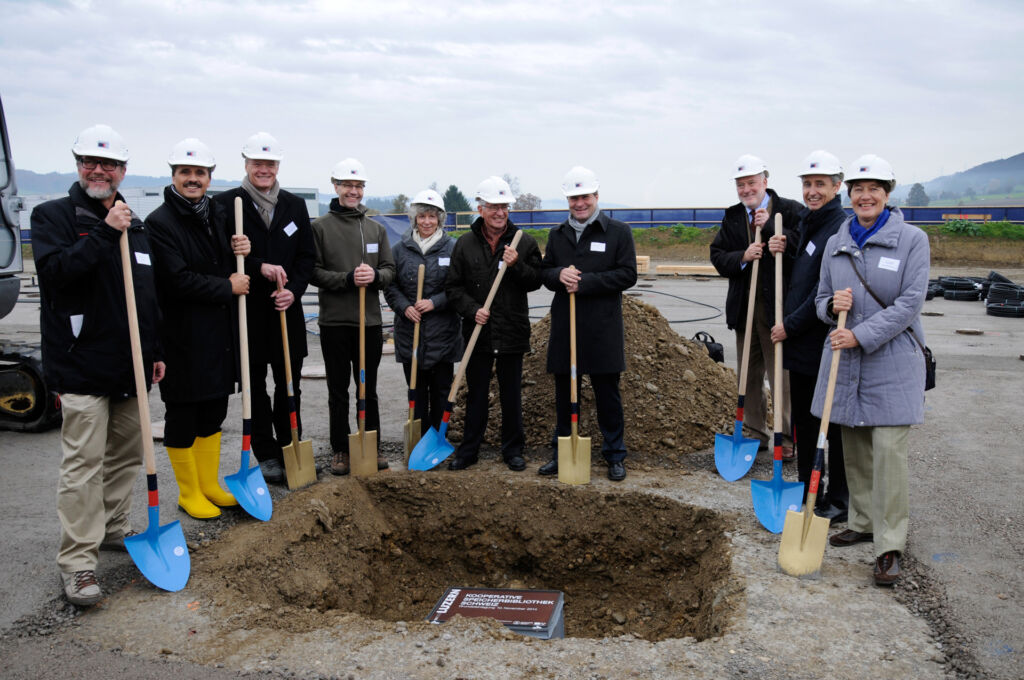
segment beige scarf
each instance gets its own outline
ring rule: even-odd
[[[412,233],[413,241],[418,245],[422,253],[425,254],[443,237],[443,229],[439,226],[430,237],[423,239],[419,234],[418,230],[413,226]]]
[[[275,180],[273,187],[267,192],[263,192],[254,187],[247,176],[242,181],[241,186],[253,200],[266,227],[269,228],[279,195],[280,187],[279,183]]]

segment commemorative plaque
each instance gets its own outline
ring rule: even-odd
[[[564,596],[561,591],[547,590],[471,588],[454,587],[447,589],[427,618],[431,623],[441,624],[456,614],[466,617],[492,617],[515,632],[543,639],[564,638],[564,621],[563,616]]]

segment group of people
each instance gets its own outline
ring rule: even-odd
[[[362,199],[368,175],[360,161],[349,157],[335,165],[330,177],[336,193],[327,214],[311,221],[303,200],[280,187],[277,177],[283,154],[278,140],[263,131],[249,137],[242,148],[245,176],[240,187],[212,196],[207,194],[216,164],[212,150],[196,138],[181,140],[170,152],[171,183],[164,191],[164,203],[142,222],[118,193],[130,157],[124,139],[107,125],[83,129],[71,147],[79,175],[66,197],[40,204],[31,216],[35,261],[40,280],[42,349],[47,380],[60,395],[64,420],[58,502],[61,536],[57,560],[64,596],[75,605],[92,605],[103,596],[95,574],[99,549],[124,550],[124,539],[135,534],[130,524],[131,490],[141,464],[141,435],[119,246],[127,234],[147,388],[157,383],[165,406],[164,443],[178,484],[178,506],[193,518],[210,519],[238,501],[218,483],[222,424],[240,377],[238,296],[245,296],[252,413],[251,447],[267,483],[283,482],[282,448],[301,427],[301,369],[308,351],[301,299],[311,282],[318,289],[320,340],[327,377],[332,474],[349,474],[349,385],[365,381],[365,396],[357,405],[367,430],[380,429],[376,381],[383,343],[380,292],[394,311],[396,356],[411,381],[413,326],[420,323],[415,412],[424,429],[439,426],[453,379],[453,369],[475,327],[482,328],[466,367],[467,405],[463,439],[447,467],[459,471],[476,463],[488,421],[488,394],[492,371],[497,374],[501,407],[501,455],[510,470],[525,470],[521,386],[523,355],[531,348],[527,294],[543,285],[554,292],[547,367],[555,375],[557,423],[551,438],[552,458],[538,469],[543,476],[558,473],[557,437],[570,434],[568,295],[579,297],[580,329],[585,335],[575,372],[591,376],[609,480],[626,478],[624,423],[618,376],[625,367],[621,293],[637,281],[636,257],[630,227],[600,212],[597,175],[584,167],[571,168],[562,185],[570,217],[552,231],[543,259],[536,241],[526,233],[511,247],[518,228],[508,217],[515,196],[505,180],[488,176],[476,189],[478,218],[459,240],[444,232],[445,207],[436,190],[422,190],[410,204],[410,228],[392,248],[384,227],[368,217]],[[488,310],[483,307],[492,283],[500,270],[507,270]],[[242,234],[235,234],[235,199],[242,199]],[[417,295],[418,266],[425,268],[423,295]],[[273,398],[266,392],[268,366],[274,378]],[[388,468],[388,460],[377,451],[378,469]],[[360,327],[365,354],[360,358]]]
[[[847,522],[847,528],[828,539],[837,548],[871,540],[875,555],[874,579],[877,585],[893,585],[900,577],[899,559],[906,546],[908,522],[908,438],[910,426],[923,421],[925,378],[924,335],[919,316],[926,296],[930,256],[927,235],[904,221],[901,211],[888,203],[897,178],[889,162],[870,153],[855,160],[846,173],[836,156],[819,149],[802,160],[800,175],[804,204],[781,197],[768,186],[769,169],[759,157],[744,154],[734,164],[733,177],[740,203],[728,208],[710,250],[712,263],[729,281],[726,311],[727,326],[735,331],[740,362],[746,334],[751,333],[743,427],[767,450],[771,428],[766,419],[765,376],[774,394],[783,396],[783,459],[797,459],[798,477],[806,491],[811,478],[821,422],[833,350],[842,350],[828,430],[828,486],[814,511],[834,523]],[[775,318],[775,255],[782,253],[784,292],[782,318]],[[774,343],[783,342],[783,385],[774,385]],[[753,319],[748,329],[744,314],[751,289],[756,296]],[[854,215],[848,218],[840,197],[844,180]],[[751,284],[753,261],[759,261],[758,279]],[[840,312],[847,312],[845,328],[836,327]],[[781,216],[781,234],[775,230],[776,214]]]

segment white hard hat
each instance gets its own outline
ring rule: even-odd
[[[168,159],[168,163],[172,168],[181,165],[204,167],[212,170],[217,164],[212,152],[208,146],[196,138],[187,138],[174,145]]]
[[[245,159],[260,160],[281,161],[283,157],[283,152],[279,143],[273,136],[265,132],[258,132],[248,138],[242,148],[242,154]]]
[[[582,166],[574,166],[565,176],[561,185],[562,191],[565,197],[569,197],[590,194],[597,192],[599,187],[599,181],[596,174],[592,171]]]
[[[843,175],[843,168],[838,158],[829,152],[822,150],[817,150],[812,152],[802,161],[798,176],[802,177],[809,175]]]
[[[335,165],[331,175],[331,179],[341,181],[345,180],[368,181],[363,164],[354,158],[346,158]]]
[[[435,207],[443,212],[445,208],[442,197],[436,190],[430,189],[426,189],[418,192],[409,205],[423,204],[421,205],[429,205]]]
[[[102,124],[96,124],[79,133],[72,147],[73,154],[77,156],[86,156],[111,159],[116,161],[125,162],[129,159],[127,147],[122,137],[109,126]]]
[[[871,179],[889,182],[894,186],[896,180],[894,172],[891,165],[884,159],[874,154],[866,154],[855,160],[851,165],[851,170],[845,180],[848,184],[856,180]]]
[[[491,204],[512,204],[516,200],[508,183],[500,177],[495,176],[491,176],[482,181],[478,186],[475,193],[475,199],[479,202],[483,202]]]
[[[750,176],[762,173],[767,177],[768,171],[765,162],[757,156],[745,154],[738,158],[734,164],[734,172],[732,176],[733,179]]]

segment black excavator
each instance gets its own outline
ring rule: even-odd
[[[49,390],[44,379],[39,341],[31,342],[5,339],[10,334],[0,333],[0,429],[23,431],[42,431],[60,425],[61,415],[59,395]],[[0,132],[2,139],[0,150],[0,210],[2,216],[0,223],[0,319],[5,318],[15,308],[20,294],[23,263],[19,214],[24,208],[24,201],[17,196],[15,175],[3,106],[0,99]]]

